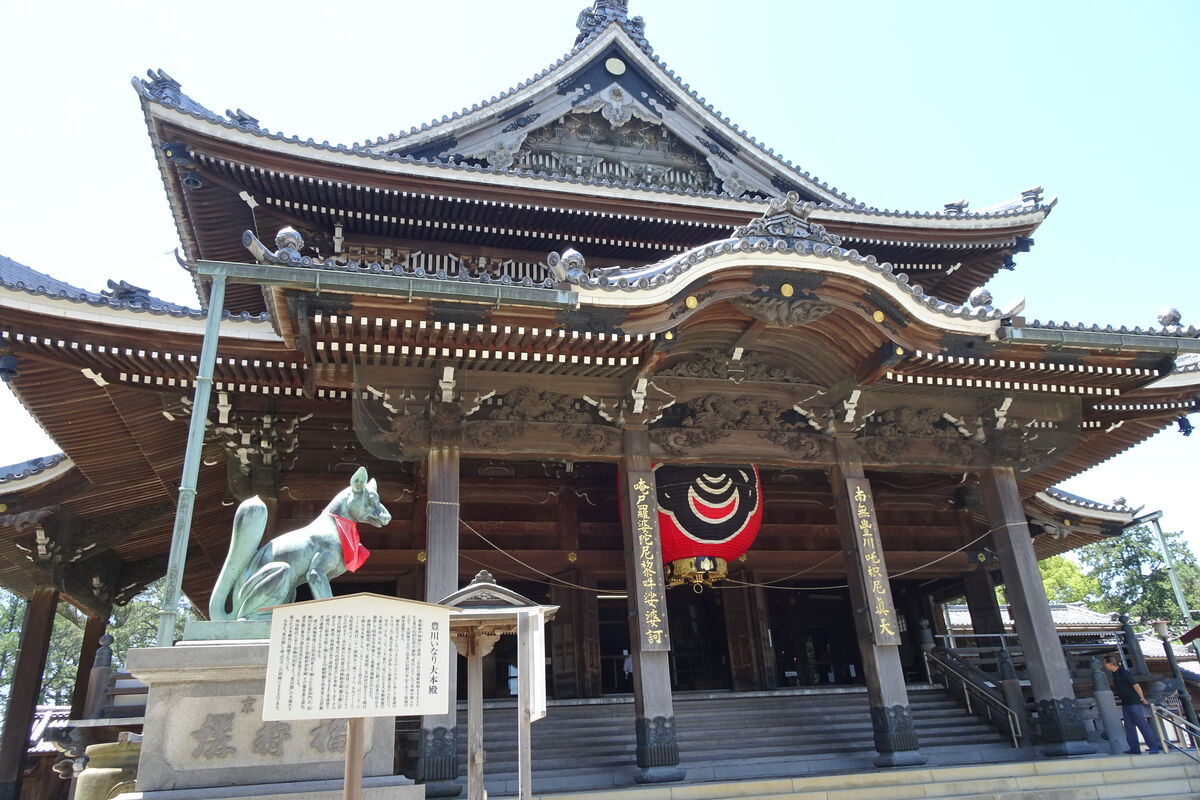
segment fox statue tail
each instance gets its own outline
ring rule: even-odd
[[[226,603],[233,592],[236,584],[259,547],[268,522],[268,508],[258,496],[242,501],[235,514],[228,554],[210,598],[209,607],[210,620],[228,620],[233,615],[226,609]]]

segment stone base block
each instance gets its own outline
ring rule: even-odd
[[[248,640],[270,640],[270,620],[224,620],[220,621],[188,620],[185,625],[183,637],[184,641]]]
[[[247,794],[244,787],[267,785],[291,786],[333,781],[340,787],[346,747],[346,723],[344,719],[264,721],[262,711],[268,645],[261,641],[214,641],[182,642],[174,647],[135,649],[129,652],[127,669],[149,686],[136,789],[148,798],[259,797],[283,792],[259,790]],[[410,782],[393,776],[394,717],[376,717],[365,720],[363,775],[371,779],[386,779],[388,787]]]
[[[890,767],[916,766],[925,764],[927,760],[926,756],[919,750],[903,750],[886,753],[880,753],[873,760],[874,765],[881,768]]]
[[[115,800],[243,800],[341,800],[343,793],[342,780],[323,780],[286,783],[256,784],[239,786],[200,788],[125,793],[116,796]],[[401,776],[364,778],[362,795],[365,800],[425,800],[424,786],[415,785]]]

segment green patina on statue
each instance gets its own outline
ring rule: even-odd
[[[271,615],[269,607],[294,602],[298,586],[307,583],[315,600],[332,597],[330,580],[348,571],[356,571],[370,553],[359,541],[358,522],[380,527],[390,523],[391,515],[381,503],[375,479],[368,480],[367,469],[360,467],[351,478],[349,486],[334,497],[321,514],[305,527],[282,534],[259,547],[268,519],[268,508],[257,496],[240,503],[235,515],[229,551],[209,601],[210,620],[268,620]]]

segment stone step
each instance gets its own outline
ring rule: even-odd
[[[1153,798],[1200,798],[1200,765],[1180,753],[1160,756],[1110,756],[949,767],[932,767],[851,774],[773,778],[743,781],[663,785],[630,789],[608,789],[602,792],[558,792],[549,780],[544,788],[534,778],[534,790],[549,800],[747,800],[751,798],[775,800],[901,800],[905,798],[1003,800],[1149,800]],[[489,781],[489,792],[495,795],[508,794],[509,781]],[[604,780],[600,773],[594,779]]]
[[[778,722],[755,724],[754,720],[733,722],[720,729],[698,729],[676,718],[677,736],[680,742],[712,739],[716,733],[727,737],[732,731],[758,738],[777,740],[833,739],[871,735],[870,723],[863,720],[837,722],[817,721],[811,724],[796,722]],[[626,725],[610,724],[592,729],[582,726],[571,726],[564,728],[545,726],[540,722],[533,723],[532,732],[534,742],[559,742],[565,739],[598,742],[627,740],[631,736],[632,720]],[[983,729],[1001,735],[978,721],[964,716],[933,720],[920,718],[914,721],[918,734],[927,736],[953,734]],[[490,744],[510,739],[517,728],[514,720],[511,724],[493,724],[484,726],[484,741]],[[457,729],[460,744],[466,740],[463,724]]]

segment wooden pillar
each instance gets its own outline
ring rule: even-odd
[[[922,764],[926,759],[920,750],[908,700],[899,648],[900,640],[898,623],[889,585],[874,505],[857,445],[850,436],[838,435],[834,439],[838,462],[828,470],[841,542],[844,551],[857,635],[869,697],[871,719],[877,756],[874,763],[878,766],[902,766]]]
[[[0,800],[19,800],[22,773],[43,676],[58,600],[58,590],[48,587],[42,587],[35,590],[29,600],[21,633],[20,646],[9,691],[3,731],[0,735]]]
[[[999,650],[1003,644],[1002,637],[987,635],[1005,633],[1005,627],[1001,610],[996,595],[995,586],[991,573],[985,568],[981,566],[962,575],[966,599],[972,623],[972,631],[978,635],[982,635],[975,643],[977,647],[995,647]]]
[[[1009,467],[993,467],[981,472],[980,479],[991,523],[992,539],[1001,567],[1011,614],[1019,640],[1037,708],[1039,739],[1046,754],[1069,755],[1095,752],[1097,748],[1087,743],[1084,722],[1075,701],[1071,677],[1052,618],[1013,470]]]
[[[559,607],[551,624],[551,646],[553,674],[552,693],[557,699],[580,697],[580,657],[581,643],[578,637],[581,600],[581,592],[566,586],[552,585],[549,591],[550,603]],[[578,582],[573,572],[568,574],[568,580]]]
[[[724,616],[732,689],[736,691],[751,691],[764,689],[761,660],[762,652],[754,606],[755,600],[750,587],[730,587],[722,588],[720,595]],[[747,583],[745,570],[731,567],[730,576]]]
[[[599,697],[602,693],[602,666],[600,646],[599,608],[597,592],[579,592],[580,611],[577,623],[577,636],[580,646],[579,656],[581,680],[580,689],[580,697]],[[597,587],[597,580],[594,574],[590,572],[580,572],[582,585],[592,588]]]
[[[656,491],[648,453],[649,441],[643,428],[625,430],[623,438],[624,450],[621,463],[620,486],[623,496],[622,521],[630,615],[630,637],[634,684],[637,780],[645,783],[683,780],[685,772],[678,767],[679,755],[674,716],[669,663],[670,642],[657,515]]]
[[[89,617],[86,621],[72,696],[70,719],[74,720],[83,718],[89,691],[89,685],[97,649],[100,645],[100,637],[105,631],[108,621],[107,617]]]
[[[427,602],[438,602],[459,588],[460,448],[461,426],[454,415],[447,415],[455,424],[438,424],[436,414],[430,414],[435,420],[425,472],[427,478],[425,526],[426,547],[425,580],[425,598]],[[458,752],[456,738],[457,712],[457,658],[452,658],[445,684],[453,690],[448,714],[423,716],[416,778],[425,785],[426,797],[456,797],[463,789],[453,781],[458,775]]]
[[[776,667],[776,660],[770,627],[770,612],[765,589],[761,586],[751,587],[753,600],[755,624],[758,630],[758,641],[761,652],[762,688],[766,690],[778,688],[778,675]],[[755,573],[748,573],[751,582],[757,582]]]

